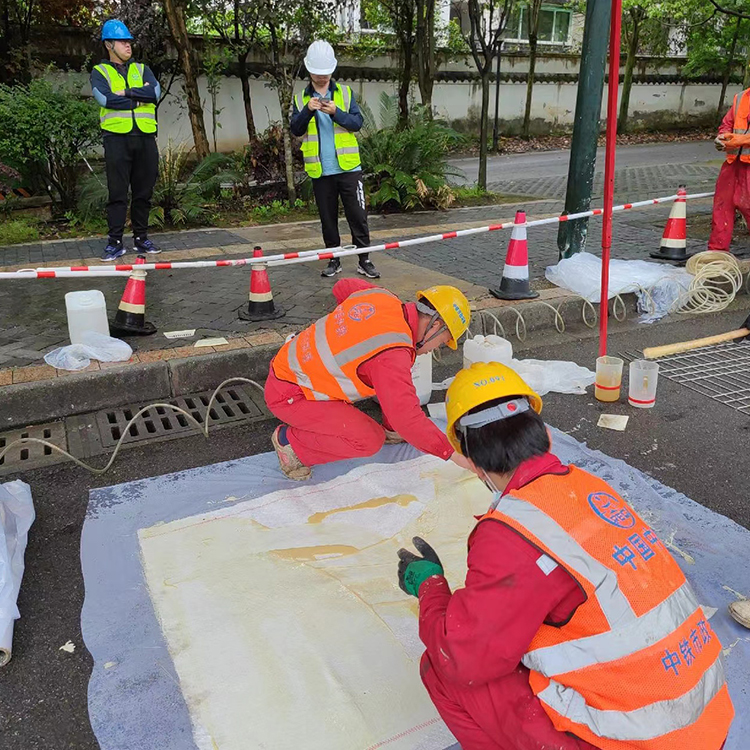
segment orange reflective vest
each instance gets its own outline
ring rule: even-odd
[[[309,400],[337,400],[353,402],[375,395],[375,391],[360,379],[357,370],[360,365],[380,352],[397,347],[410,348],[414,360],[416,352],[411,329],[405,318],[401,301],[386,289],[374,288],[353,293],[330,314],[322,318],[289,341],[280,350],[273,362],[274,373],[279,379],[298,384]]]
[[[481,519],[493,518],[511,527],[549,557],[548,566],[561,565],[578,583],[588,598],[565,624],[544,623],[531,643],[522,661],[530,670],[530,685],[558,731],[570,732],[604,750],[720,750],[734,714],[725,679],[721,644],[677,563],[645,522],[602,480],[572,465],[567,476],[544,476],[506,496]]]
[[[734,120],[733,133],[736,134],[746,135],[750,130],[750,89],[746,89],[742,94],[735,95],[733,103]],[[745,151],[741,153],[739,149],[727,149],[726,154],[726,161],[730,163],[734,162],[739,154],[740,161],[750,163],[750,154]]]

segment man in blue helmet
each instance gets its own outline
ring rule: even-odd
[[[110,57],[94,67],[91,76],[92,95],[100,105],[100,124],[102,130],[109,197],[107,207],[109,239],[101,261],[112,261],[126,253],[123,238],[127,213],[128,190],[131,190],[131,218],[136,252],[159,253],[160,249],[147,236],[152,194],[157,177],[159,156],[156,140],[157,124],[156,107],[160,94],[160,86],[152,72],[146,65],[132,61],[132,36],[125,24],[118,20],[109,20],[103,25],[101,38]]]

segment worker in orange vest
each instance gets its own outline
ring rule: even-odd
[[[342,279],[332,287],[337,306],[334,311],[285,343],[272,362],[265,388],[265,400],[270,410],[282,423],[271,436],[282,470],[290,479],[305,480],[311,476],[311,466],[349,458],[372,456],[386,443],[407,442],[420,450],[468,468],[468,463],[451,445],[444,434],[422,411],[410,373],[417,354],[428,354],[443,344],[456,350],[458,338],[468,329],[470,318],[469,302],[457,287],[438,285],[417,293],[417,301],[404,304],[394,293],[363,280]],[[353,404],[376,394],[383,413],[382,425],[356,408]]]
[[[413,540],[419,554],[400,549],[398,571],[400,588],[419,599],[419,635],[426,647],[421,666],[422,680],[443,719],[464,750],[719,750],[725,741],[734,713],[724,674],[721,644],[679,566],[648,524],[603,480],[573,465],[565,466],[553,455],[543,419],[541,398],[511,369],[498,363],[477,363],[459,373],[447,391],[448,438],[494,495],[488,511],[478,522],[468,542],[468,571],[464,588],[451,592],[436,552],[422,538]]]
[[[735,97],[732,105],[721,123],[715,142],[717,149],[726,153],[726,160],[722,166],[716,183],[713,206],[712,227],[708,245],[708,250],[729,251],[733,233],[735,210],[739,210],[750,229],[750,88]]]

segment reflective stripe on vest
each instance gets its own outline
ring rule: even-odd
[[[151,103],[139,103],[134,110],[117,110],[100,107],[100,126],[104,131],[120,134],[130,133],[133,129],[134,123],[138,122],[138,129],[145,133],[155,133],[157,129],[156,106]],[[116,69],[113,65],[102,63],[94,67],[106,78],[112,92],[132,88],[143,86],[143,74],[146,67],[140,63],[133,63],[128,66],[127,81]]]
[[[357,372],[358,366],[380,352],[397,347],[408,347],[415,357],[413,337],[408,324],[404,318],[400,300],[385,289],[366,289],[351,295],[329,315],[321,319],[285,344],[274,359],[273,370],[280,379],[297,383],[309,400],[341,400],[352,402],[374,395],[374,391],[359,378]]]
[[[746,135],[750,130],[750,88],[739,94],[734,97],[732,110],[734,113],[733,134]],[[732,163],[737,159],[738,154],[741,161],[746,163],[750,162],[750,154],[747,149],[727,149],[726,154],[726,158],[727,162]]]
[[[349,171],[361,165],[359,147],[355,134],[342,127],[334,119],[333,123],[334,137],[334,145],[338,163],[342,170]],[[307,131],[303,137],[301,149],[306,172],[311,178],[316,179],[322,175],[322,165],[320,157],[319,137],[317,127],[316,114],[309,121]],[[350,87],[337,83],[333,95],[333,100],[337,108],[349,113],[352,97]],[[295,95],[295,103],[298,111],[302,110],[312,97],[307,94]]]
[[[572,465],[567,476],[543,476],[504,498],[482,518],[504,522],[568,572],[578,582],[587,597],[566,623],[558,627],[544,623],[539,629],[522,660],[529,669],[529,683],[557,730],[571,733],[603,750],[682,750],[689,747],[720,750],[734,713],[725,681],[721,645],[680,568],[649,527],[604,481]]]

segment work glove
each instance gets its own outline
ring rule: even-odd
[[[428,578],[435,575],[444,575],[444,570],[439,558],[432,547],[425,540],[415,536],[412,541],[417,550],[421,553],[421,557],[403,548],[398,550],[399,563],[398,572],[399,586],[405,593],[417,597],[421,584]]]
[[[724,150],[737,149],[745,147],[750,147],[750,134],[728,134],[723,140]]]

